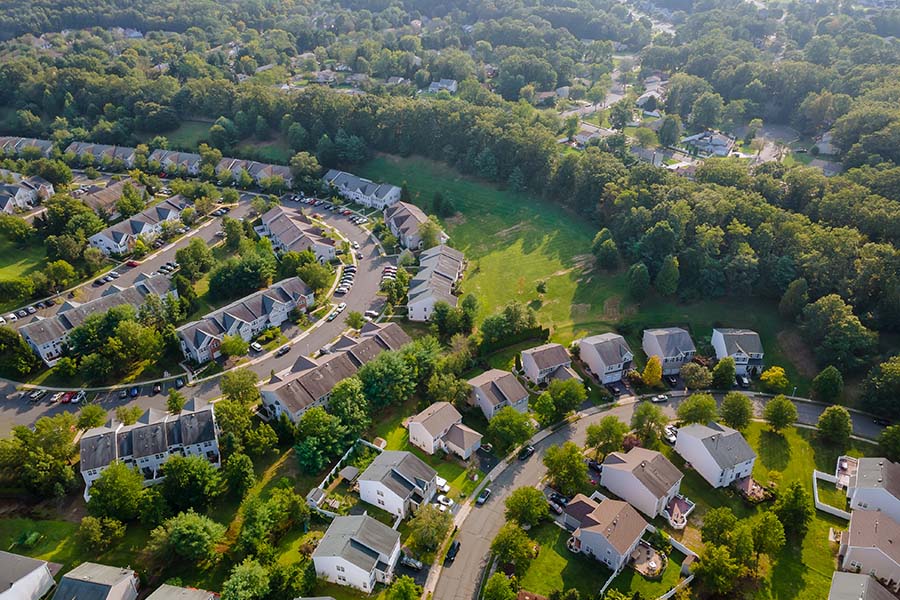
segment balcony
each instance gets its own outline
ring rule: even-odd
[[[684,496],[678,494],[672,498],[661,515],[666,518],[670,526],[677,530],[685,529],[688,517],[695,507],[694,503]]]

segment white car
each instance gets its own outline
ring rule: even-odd
[[[250,344],[251,349],[252,349],[257,352],[263,352],[263,348],[258,342],[254,342]]]
[[[359,249],[360,246],[358,242],[357,241],[353,241],[352,244],[353,249]]]
[[[77,394],[71,399],[71,404],[76,404],[82,401],[86,398],[86,394],[84,390],[79,390]]]
[[[345,302],[340,302],[335,311],[339,313],[342,312],[346,309],[346,305],[347,306]]]
[[[666,442],[673,445],[677,442],[677,429],[672,425],[667,425],[664,429],[664,438]]]
[[[655,403],[663,403],[667,402],[669,398],[668,397],[667,395],[658,395],[651,398],[651,401]]]
[[[454,501],[443,494],[438,495],[436,499],[439,504],[447,507],[448,508],[452,508],[454,504]]]

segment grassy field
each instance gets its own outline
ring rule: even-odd
[[[550,522],[539,525],[527,533],[539,546],[539,552],[520,581],[521,588],[547,597],[553,590],[578,589],[582,598],[593,598],[602,585],[611,573],[601,564],[581,554],[575,554],[566,549],[566,542],[571,534]]]
[[[168,139],[171,148],[189,151],[194,151],[202,141],[208,139],[208,134],[212,123],[204,121],[184,121],[178,128],[162,135]],[[154,133],[145,135],[145,140],[149,140],[158,135]]]
[[[250,140],[242,141],[236,148],[238,155],[252,157],[256,160],[273,163],[288,164],[292,155],[291,150],[286,141],[280,136],[274,139],[261,141]]]
[[[23,248],[15,245],[4,237],[0,237],[0,279],[11,279],[24,276],[40,269],[46,260],[46,252],[42,243],[29,243]]]
[[[712,326],[748,327],[759,331],[765,348],[767,364],[781,364],[802,394],[815,371],[803,358],[809,355],[787,322],[780,317],[773,303],[740,299],[720,299],[684,305],[667,298],[650,297],[637,306],[626,297],[624,272],[608,273],[594,269],[590,246],[599,225],[546,201],[496,187],[464,176],[445,165],[417,157],[379,156],[356,170],[363,176],[400,185],[406,182],[415,203],[429,211],[436,190],[453,203],[459,214],[443,221],[453,245],[466,253],[469,264],[461,290],[475,294],[480,302],[479,316],[483,318],[515,300],[534,307],[543,326],[551,328],[551,339],[565,344],[581,336],[615,330],[624,333],[639,356],[641,328],[681,324],[691,329],[696,344],[708,347]],[[537,282],[546,281],[546,294],[537,293]]]

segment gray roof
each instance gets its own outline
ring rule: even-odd
[[[208,591],[192,588],[178,587],[166,584],[164,584],[151,594],[146,600],[216,600],[218,595]]]
[[[339,556],[370,573],[379,561],[379,555],[390,556],[400,539],[400,534],[389,527],[366,515],[359,516],[339,516],[334,519],[313,554],[313,558]]]
[[[543,370],[552,367],[570,363],[571,359],[567,351],[561,344],[555,343],[549,343],[522,351],[523,356],[528,355],[532,357],[539,369]]]
[[[603,333],[605,334],[596,335],[585,338],[580,341],[580,346],[587,345],[593,347],[603,361],[605,365],[618,364],[623,362],[626,354],[633,354],[626,340],[620,335],[613,333]]]
[[[505,401],[509,403],[514,403],[528,396],[528,392],[511,372],[496,369],[492,369],[467,381],[471,387],[480,389],[494,407]]]
[[[130,569],[114,567],[87,562],[80,565],[65,575],[60,582],[53,596],[53,600],[119,600],[127,597],[121,594],[111,595],[112,588],[123,581],[135,577],[135,572]]]
[[[433,404],[421,412],[410,419],[410,423],[419,422],[432,437],[436,436],[448,429],[451,425],[461,422],[462,416],[454,406],[447,402],[438,402]]]
[[[833,576],[828,600],[897,600],[894,596],[873,577],[867,574],[842,572],[836,571]]]
[[[393,222],[395,227],[403,234],[409,236],[418,234],[419,227],[428,220],[427,215],[417,206],[401,201],[385,208],[385,222]]]
[[[858,461],[856,474],[850,481],[850,487],[861,488],[884,488],[896,498],[900,498],[900,465],[884,458],[860,458]]]
[[[424,490],[427,486],[436,476],[437,472],[412,453],[404,451],[385,451],[378,455],[365,471],[359,477],[359,481],[378,481],[402,498],[408,498],[418,489]]]
[[[708,425],[692,424],[678,429],[678,435],[689,435],[700,439],[709,453],[721,468],[730,468],[756,458],[756,454],[739,432],[729,427],[714,422]]]
[[[758,334],[754,331],[745,329],[718,328],[713,330],[721,333],[724,341],[727,353],[730,356],[740,352],[748,355],[751,354],[763,353],[763,347]]]
[[[3,551],[0,551],[0,591],[4,591],[9,589],[20,580],[37,570],[43,568],[47,568],[47,561],[40,560]],[[50,587],[41,591],[41,595],[46,594]]]
[[[680,470],[659,452],[638,447],[634,447],[626,453],[613,452],[608,455],[603,462],[604,468],[609,468],[631,472],[657,499],[665,497],[674,485],[682,479],[683,475]]]
[[[669,328],[661,328],[645,330],[644,335],[648,334],[655,338],[664,357],[670,357],[677,356],[682,353],[695,352],[696,349],[690,335],[686,330],[676,327]]]
[[[467,449],[473,446],[483,438],[482,434],[472,429],[461,423],[457,423],[452,425],[443,439],[448,443],[451,443],[460,448]]]

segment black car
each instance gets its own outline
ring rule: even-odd
[[[890,421],[884,418],[880,417],[873,417],[873,422],[878,425],[880,425],[886,427],[891,425]]]
[[[589,469],[590,469],[598,473],[602,473],[602,464],[595,460],[592,459],[587,461]]]
[[[184,383],[183,379],[179,378],[177,378],[175,384],[177,389],[182,389],[180,388],[184,387]]]
[[[452,563],[455,559],[460,549],[460,543],[458,540],[454,540],[451,544],[446,556],[446,563]]]
[[[518,457],[519,460],[526,460],[532,456],[535,452],[535,448],[531,445],[527,445],[519,452]]]
[[[275,357],[280,357],[288,353],[289,352],[291,347],[289,345],[285,345],[277,350],[275,354],[277,356]]]
[[[667,375],[666,380],[671,387],[675,387],[678,385],[678,381],[676,377],[674,376],[668,376]]]
[[[569,499],[561,494],[557,492],[552,492],[549,497],[551,501],[563,507],[567,506]]]
[[[414,570],[419,571],[424,567],[423,563],[409,555],[405,553],[401,553],[400,558],[400,562],[407,567]]]
[[[153,387],[153,393],[156,394],[160,393],[161,391],[161,386],[159,383],[155,383]]]
[[[135,386],[131,388],[129,395],[133,398],[138,396],[139,394],[139,388]]]

